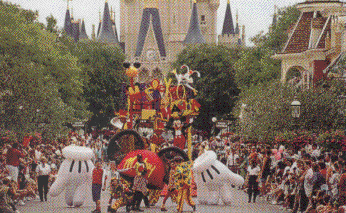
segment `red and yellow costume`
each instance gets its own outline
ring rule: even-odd
[[[110,191],[112,200],[113,199],[117,199],[111,207],[115,211],[121,207],[128,205],[131,202],[133,195],[130,190],[130,183],[124,179],[122,178],[118,179],[114,178],[112,178],[111,181]]]
[[[185,201],[195,210],[195,204],[193,200],[192,199],[191,191],[192,175],[191,168],[193,164],[191,161],[187,161],[189,162],[185,162],[181,163],[176,167],[174,177],[176,181],[176,188],[178,191],[178,204],[177,208],[178,212],[182,212],[183,210],[183,205]]]

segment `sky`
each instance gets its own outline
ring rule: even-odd
[[[237,9],[239,14],[239,22],[242,26],[244,24],[246,28],[246,36],[248,40],[257,34],[261,31],[267,32],[272,21],[274,10],[274,5],[276,5],[280,8],[296,4],[306,0],[230,0],[234,23]],[[39,21],[46,24],[46,17],[52,14],[57,19],[57,23],[60,28],[62,28],[64,24],[64,20],[67,4],[67,0],[7,0],[8,2],[15,3],[26,9],[37,10],[39,13]],[[74,19],[84,19],[86,24],[86,30],[88,35],[90,36],[92,31],[92,24],[98,25],[99,19],[99,11],[103,11],[105,0],[72,0],[70,3],[70,8],[72,8]],[[218,10],[217,34],[221,34],[227,1],[228,0],[220,0],[220,6]],[[120,0],[108,0],[110,6],[113,6],[116,12],[116,22],[117,28],[119,31],[120,21],[119,13],[120,9]],[[248,45],[252,44],[247,41]]]

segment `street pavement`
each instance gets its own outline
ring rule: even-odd
[[[218,205],[216,206],[197,205],[196,212],[201,213],[243,213],[287,213],[288,211],[280,210],[280,206],[268,204],[264,199],[260,198],[254,203],[247,203],[247,195],[242,191],[235,191],[233,202],[231,206]],[[84,205],[78,208],[71,208],[67,206],[64,200],[64,192],[57,197],[48,197],[48,202],[41,202],[38,200],[29,201],[23,206],[18,206],[18,210],[22,213],[82,213],[91,212],[95,209],[95,205],[92,200],[91,193],[91,188],[88,193],[89,195],[84,204]],[[106,212],[107,205],[109,198],[108,192],[103,192],[101,197],[102,213]],[[155,206],[147,209],[142,206],[144,212],[152,213],[161,212],[160,208],[163,198],[160,198],[159,203]],[[166,204],[167,213],[176,212],[176,204],[171,203],[170,198]],[[184,212],[191,212],[192,208],[185,204],[184,207]],[[126,212],[124,206],[117,211],[118,212],[122,213]],[[197,203],[197,198],[192,199]]]

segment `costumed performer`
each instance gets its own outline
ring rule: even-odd
[[[116,200],[112,206],[108,208],[108,212],[115,213],[120,207],[125,206],[126,206],[126,212],[130,212],[130,208],[131,202],[133,198],[133,194],[130,189],[129,186],[130,184],[122,178],[118,176],[114,176],[116,177],[111,178],[110,190],[111,200],[115,199]]]
[[[88,189],[92,188],[92,172],[94,165],[91,160],[94,156],[93,152],[90,148],[82,147],[74,145],[70,145],[62,150],[62,153],[65,159],[62,163],[58,172],[57,178],[49,190],[49,194],[53,197],[57,196],[65,189],[65,201],[68,206],[73,206],[78,207],[82,206],[87,195]]]
[[[136,171],[136,176],[138,176],[142,175],[142,174],[145,169],[147,174],[148,167],[144,161],[143,162],[143,158],[141,154],[138,154],[137,157],[137,161],[135,165],[134,164],[134,168]],[[149,204],[148,193],[143,193],[143,197],[142,195],[140,202],[143,198],[146,207],[148,208],[150,207]],[[140,206],[140,203],[139,204]]]
[[[200,204],[214,205],[218,204],[220,197],[225,205],[230,205],[235,188],[242,186],[244,182],[244,178],[239,175],[234,173],[224,164],[217,160],[217,154],[213,151],[206,151],[195,160],[193,167],[193,171],[197,187],[198,200]]]
[[[176,157],[170,162],[170,166],[169,179],[167,192],[165,196],[161,207],[161,211],[167,211],[166,207],[165,209],[165,204],[168,198],[171,197],[172,201],[175,200],[176,202],[176,196],[174,196],[174,194],[176,195],[177,194],[176,185],[175,175],[177,163],[180,163],[181,159],[182,158]]]
[[[177,164],[175,172],[174,177],[176,181],[176,188],[178,191],[178,202],[177,211],[180,213],[183,211],[183,205],[185,201],[192,207],[193,211],[196,211],[196,206],[193,200],[192,201],[191,190],[192,170],[191,172],[192,163],[191,161],[183,162],[183,158],[179,156],[174,160],[178,163]]]

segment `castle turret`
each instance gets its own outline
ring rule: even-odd
[[[237,11],[236,22],[236,28],[234,29],[232,14],[230,5],[230,1],[228,0],[225,13],[225,17],[222,31],[221,35],[218,36],[218,43],[229,47],[236,47],[244,45],[243,38],[242,40],[243,35],[240,35],[240,30],[238,18],[238,13]]]
[[[113,8],[111,13],[112,19],[111,17],[112,24],[112,28],[114,32],[116,38],[119,42],[119,40],[117,32],[116,24],[115,19],[115,11],[113,11]]]
[[[274,13],[272,23],[269,29],[270,33],[271,32],[276,28],[277,22],[277,7],[278,6],[274,5]]]
[[[114,31],[112,27],[112,23],[109,8],[108,1],[106,0],[105,5],[102,23],[99,36],[98,36],[97,40],[103,42],[111,44],[114,44],[119,43],[118,40],[115,35]]]
[[[188,32],[183,43],[188,44],[192,44],[205,43],[205,40],[201,32],[198,17],[198,13],[197,8],[196,1],[194,1],[193,6],[191,18],[189,27]]]
[[[228,34],[228,35],[232,34],[236,34],[235,33],[233,22],[232,14],[230,4],[230,0],[228,0],[226,8],[225,17],[222,30],[222,35]]]
[[[235,34],[238,35],[240,34],[239,23],[239,18],[238,11],[237,9],[236,18],[236,23]]]
[[[66,14],[65,17],[64,30],[68,36],[72,36],[72,32],[71,19],[70,13],[69,6],[67,6]]]
[[[72,21],[71,25],[72,27],[72,37],[76,43],[77,42],[79,41],[80,32],[79,25],[80,25],[79,21]]]
[[[83,19],[80,32],[79,39],[83,40],[84,39],[88,39],[88,37],[86,33],[85,26],[85,24],[84,19]]]
[[[100,10],[99,13],[99,21],[97,33],[97,38],[99,35],[102,23],[101,12]]]

